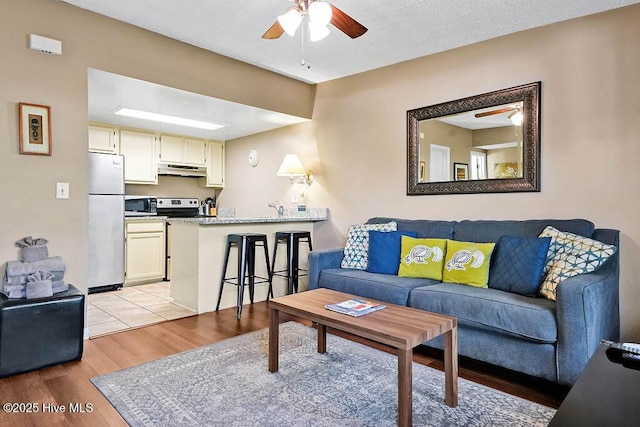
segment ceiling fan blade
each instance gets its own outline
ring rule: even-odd
[[[284,32],[284,30],[278,21],[276,20],[274,24],[262,35],[262,38],[267,39],[278,39]]]
[[[344,33],[353,39],[358,37],[364,34],[368,29],[362,25],[333,5],[331,3],[332,15],[330,23],[339,29]]]
[[[504,108],[485,112],[477,113],[475,115],[476,118],[479,118],[492,115],[499,114],[515,110],[515,108],[511,107],[506,107],[508,108]]]

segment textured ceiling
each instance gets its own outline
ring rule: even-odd
[[[260,37],[292,3],[288,0],[257,0],[241,2],[237,0],[64,0],[64,2],[81,7],[190,44],[310,83],[317,83],[350,75],[520,31],[640,2],[639,0],[334,0],[330,2],[370,30],[359,38],[352,40],[331,25],[331,34],[326,38],[310,45],[311,68],[301,66],[302,51],[300,29],[293,39],[285,34],[278,40],[265,40]]]

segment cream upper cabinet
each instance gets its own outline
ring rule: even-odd
[[[125,183],[144,184],[157,184],[157,167],[156,138],[153,133],[147,133],[124,130],[120,130],[120,154],[124,155],[125,159]]]
[[[179,164],[183,164],[184,138],[182,137],[167,135],[160,135],[160,155],[159,157],[160,161],[166,163]]]
[[[184,143],[184,164],[188,165],[201,166],[206,166],[207,145],[207,141],[198,139],[185,138]]]
[[[160,280],[164,278],[165,266],[165,246],[164,221],[127,221],[126,224],[125,271],[125,283],[141,281]]]
[[[208,141],[207,175],[206,178],[202,178],[201,182],[204,186],[209,187],[224,188],[225,163],[224,150],[225,143],[222,141]]]
[[[160,136],[160,154],[159,158],[162,163],[166,163],[178,165],[195,166],[206,166],[207,141],[201,139],[189,138],[164,134]]]
[[[88,129],[88,143],[90,152],[106,153],[113,154],[118,154],[118,131],[114,128],[92,125],[90,125]]]

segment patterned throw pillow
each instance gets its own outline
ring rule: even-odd
[[[386,231],[397,231],[397,225],[395,221],[384,224],[369,224],[355,225],[350,227],[348,232],[347,241],[344,250],[344,256],[341,264],[341,268],[350,268],[366,270],[368,262],[369,238],[369,230]]]
[[[551,300],[556,301],[556,289],[559,283],[570,277],[594,271],[616,252],[616,246],[610,245],[588,238],[571,233],[560,231],[548,225],[539,236],[552,238],[547,257],[547,274],[540,288],[540,294]]]
[[[398,271],[398,276],[405,277],[427,278],[437,280],[442,280],[442,271],[444,263],[444,254],[446,253],[447,243],[447,239],[413,238],[402,235],[401,242],[400,263]]]
[[[463,242],[452,240],[448,240],[445,262],[443,273],[443,282],[464,284],[479,287],[487,287],[489,275],[490,263],[491,255],[496,243],[485,243]]]
[[[547,255],[551,240],[550,237],[541,238],[535,237],[518,237],[502,236],[497,245],[496,252],[491,263],[488,287],[531,297],[537,297],[543,275],[543,271],[547,261]]]
[[[384,232],[372,230],[369,233],[369,247],[367,271],[375,273],[397,275],[401,252],[401,240],[402,236],[417,237],[417,232],[406,231]]]

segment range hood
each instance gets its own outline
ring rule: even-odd
[[[158,175],[168,175],[188,177],[206,177],[206,167],[189,166],[172,164],[162,164],[162,163],[158,165]]]

